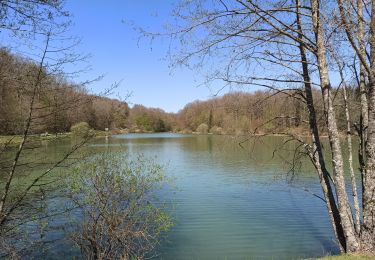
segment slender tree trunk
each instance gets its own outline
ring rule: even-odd
[[[299,46],[303,74],[307,108],[308,108],[310,133],[311,131],[313,146],[312,156],[311,156],[319,177],[321,187],[325,198],[328,211],[335,234],[336,238],[338,239],[341,251],[346,251],[346,241],[341,224],[341,219],[337,207],[331,186],[329,173],[325,165],[319,133],[312,91],[310,75],[309,74],[305,49],[302,38],[302,34],[303,34],[299,10],[300,6],[300,0],[296,0],[296,7],[298,39],[300,39]]]
[[[375,82],[371,82],[369,86],[369,102],[368,106],[369,110],[368,139],[366,145],[366,151],[367,161],[365,171],[363,177],[363,223],[361,235],[361,241],[362,241],[364,250],[375,250]]]
[[[352,214],[345,187],[344,172],[342,152],[336,120],[334,108],[331,95],[331,87],[328,72],[328,67],[326,57],[326,51],[323,27],[321,23],[319,0],[311,0],[313,27],[316,39],[316,54],[319,72],[324,105],[324,109],[331,151],[333,170],[333,176],[335,187],[339,213],[341,218],[341,224],[346,240],[346,252],[352,252],[357,251],[359,248],[358,240],[355,232]]]
[[[360,62],[359,82],[360,98],[361,109],[360,118],[359,134],[360,142],[358,152],[360,167],[362,183],[362,190],[364,189],[363,184],[364,184],[363,179],[365,170],[365,166],[366,162],[365,161],[367,133],[368,123],[368,102],[367,98],[366,75],[366,71],[364,66],[362,62]],[[358,21],[357,28],[358,26],[357,36],[359,44],[359,51],[361,56],[366,57],[365,41],[365,37],[363,21],[364,17],[363,16],[363,0],[357,0],[357,9]],[[362,207],[363,205],[363,199],[362,201]]]
[[[361,61],[360,63],[360,76],[359,81],[360,79],[360,84],[359,89],[360,87],[361,107],[361,114],[363,125],[364,132],[364,136],[366,136],[366,129],[368,125],[368,109],[367,100],[366,77],[366,70]],[[365,37],[363,21],[364,17],[363,16],[363,0],[357,0],[358,25],[358,33],[357,31],[358,37],[360,55],[366,57],[365,41]]]
[[[2,193],[0,201],[0,227],[4,223],[8,216],[5,208],[8,196],[10,192],[11,186],[18,163],[29,133],[32,121],[35,100],[38,93],[38,90],[42,82],[43,78],[42,79],[43,71],[43,67],[50,39],[48,35],[46,44],[41,61],[39,65],[38,73],[35,78],[35,82],[33,84],[33,92],[31,98],[29,107],[28,116],[25,123],[24,131],[22,136],[22,140],[20,144],[13,160],[11,169],[10,169],[4,190]]]
[[[347,95],[347,89],[345,83],[343,85],[343,95],[344,101],[345,111],[347,126],[347,133],[348,153],[349,169],[350,173],[352,189],[352,193],[354,205],[355,213],[355,228],[357,235],[357,237],[360,233],[360,210],[358,197],[356,180],[353,165],[353,155],[352,140],[351,135],[352,137],[350,115],[348,106]]]
[[[368,94],[368,123],[366,149],[366,166],[363,178],[363,224],[361,232],[361,239],[363,250],[375,250],[375,13],[373,8],[375,7],[375,0],[372,0],[372,10],[370,28],[370,49],[371,53],[370,55],[371,75],[369,75]]]
[[[365,170],[363,176],[363,223],[361,233],[361,238],[362,246],[364,250],[375,250],[375,82],[372,80],[370,80],[369,89],[369,100],[368,107],[369,111],[368,138],[366,145],[366,153],[367,161]]]

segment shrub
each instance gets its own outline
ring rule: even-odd
[[[75,124],[70,128],[71,133],[75,136],[83,137],[87,137],[90,133],[90,129],[91,129],[88,123],[84,122],[80,122]]]
[[[222,135],[224,133],[222,128],[217,126],[215,126],[210,129],[210,133],[217,135]]]
[[[201,134],[207,134],[208,132],[208,125],[204,123],[201,124],[197,127],[196,132],[200,133]]]
[[[171,227],[171,218],[164,212],[160,202],[156,196],[156,191],[160,190],[165,183],[166,179],[161,166],[141,155],[133,159],[126,155],[107,152],[87,159],[74,169],[74,173],[69,182],[70,197],[75,205],[79,208],[79,213],[74,215],[80,215],[83,219],[77,221],[77,228],[78,232],[73,235],[73,239],[80,248],[85,259],[141,259],[157,245],[161,233]]]
[[[181,131],[180,132],[180,133],[185,134],[191,134],[192,132],[190,129],[186,128]]]

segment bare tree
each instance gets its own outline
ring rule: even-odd
[[[23,159],[25,152],[31,149],[36,153],[38,145],[34,144],[31,137],[33,128],[37,127],[40,117],[37,113],[39,96],[46,90],[46,86],[49,82],[49,77],[58,71],[61,65],[65,61],[61,60],[56,64],[52,64],[49,59],[48,55],[53,48],[51,46],[52,38],[52,34],[46,34],[45,47],[42,52],[40,61],[31,77],[30,81],[25,83],[27,87],[31,92],[30,98],[28,104],[28,109],[24,124],[24,128],[19,145],[11,159],[8,158],[9,150],[14,150],[6,144],[4,150],[1,154],[1,172],[5,174],[5,181],[1,183],[0,212],[0,234],[1,240],[10,242],[13,241],[12,234],[15,234],[17,228],[26,223],[35,221],[35,217],[37,214],[36,207],[30,207],[29,202],[35,203],[35,194],[43,187],[44,190],[48,189],[48,184],[54,182],[52,173],[58,167],[63,166],[70,157],[89,140],[89,136],[79,141],[68,151],[54,162],[36,161],[35,160],[28,162]],[[21,168],[26,167],[32,169],[40,164],[46,164],[48,167],[41,167],[39,173],[30,178],[20,185],[16,180],[22,179]]]
[[[359,60],[360,74],[361,108],[361,118],[360,131],[361,142],[360,159],[362,174],[363,202],[363,223],[361,227],[361,236],[362,247],[366,250],[374,250],[375,246],[375,220],[374,216],[375,208],[374,202],[375,198],[375,117],[375,71],[374,67],[375,57],[375,12],[374,14],[375,1],[364,2],[359,0],[354,3],[344,3],[340,0],[337,0],[340,12],[340,19],[348,40],[355,53]],[[368,40],[369,49],[366,49],[366,37]],[[365,84],[367,78],[368,84]]]
[[[36,34],[46,34],[51,26],[56,27],[66,27],[71,20],[67,19],[70,15],[64,8],[65,0],[36,0],[32,1],[28,0],[15,1],[7,0],[3,0],[0,4],[0,31],[3,33],[7,31],[14,35],[29,37]]]
[[[69,23],[68,14],[63,9],[63,1],[0,1],[0,27],[2,33],[8,33],[8,37],[13,41],[6,43],[11,45],[16,41],[13,35],[20,36],[23,40],[27,40],[32,53],[28,53],[27,58],[23,58],[10,69],[15,70],[20,69],[19,73],[5,73],[1,75],[2,79],[6,78],[5,84],[12,84],[16,88],[19,104],[12,104],[16,107],[20,106],[19,112],[27,111],[27,113],[20,116],[22,134],[17,148],[12,145],[12,138],[1,147],[0,154],[0,171],[1,177],[0,188],[0,257],[14,255],[24,256],[22,250],[28,247],[22,241],[27,236],[22,234],[22,228],[29,223],[35,223],[42,214],[43,219],[47,217],[37,205],[45,203],[46,193],[57,180],[56,169],[72,163],[72,155],[79,149],[87,143],[91,136],[77,140],[70,149],[51,161],[47,158],[40,158],[36,156],[32,159],[28,158],[31,152],[37,153],[40,143],[33,134],[38,133],[38,129],[44,120],[50,113],[50,108],[42,104],[41,99],[51,90],[51,86],[57,83],[57,78],[66,79],[72,75],[64,71],[64,66],[69,63],[82,61],[86,58],[80,54],[76,54],[73,49],[78,43],[76,39],[66,36],[66,30]],[[81,103],[81,99],[73,98],[67,102],[57,104],[61,113],[65,110],[72,109]],[[60,89],[67,92],[72,84],[63,84]],[[46,214],[51,216],[60,212],[50,212]],[[16,64],[21,64],[21,68],[14,68]],[[27,251],[31,251],[36,246],[31,246]],[[13,49],[22,53],[24,49]],[[25,169],[28,174],[24,174]]]
[[[171,30],[164,33],[149,33],[142,30],[143,35],[154,37],[159,36],[171,37],[171,58],[175,65],[187,65],[194,68],[205,66],[208,73],[208,82],[223,81],[225,86],[234,85],[263,87],[289,95],[286,89],[297,91],[294,97],[303,101],[309,114],[309,125],[312,139],[310,144],[295,136],[295,141],[302,142],[317,171],[328,210],[341,250],[346,252],[375,251],[374,199],[375,181],[375,130],[375,90],[373,90],[373,70],[375,38],[374,34],[375,16],[372,11],[375,1],[329,1],[312,0],[308,1],[287,1],[227,0],[209,1],[181,1],[174,13],[177,22],[170,26]],[[355,69],[359,68],[358,86],[361,94],[361,108],[358,126],[362,147],[359,151],[363,180],[362,190],[363,202],[362,220],[360,224],[358,212],[354,218],[346,189],[344,162],[335,101],[335,92],[330,79],[335,72],[333,68],[331,49],[337,49],[337,37],[341,37],[341,49],[336,53],[344,58],[356,55],[360,63],[353,65]],[[331,153],[329,160],[324,158],[316,114],[317,109],[324,111],[325,128],[328,135]],[[313,88],[321,89],[322,107],[314,103]],[[332,165],[332,172],[328,172],[326,165],[329,161]],[[351,183],[354,192],[356,184],[353,177]],[[302,85],[305,92],[297,92]],[[359,211],[357,203],[354,208]]]

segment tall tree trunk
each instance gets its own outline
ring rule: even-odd
[[[362,182],[362,190],[364,189],[363,184],[364,184],[363,179],[364,174],[365,170],[365,166],[366,162],[365,161],[367,133],[368,123],[368,102],[367,98],[366,77],[366,71],[364,66],[362,62],[360,62],[359,84],[360,96],[361,111],[360,116],[360,122],[359,131],[360,143],[358,152]],[[359,51],[361,56],[366,57],[365,41],[365,37],[363,21],[364,17],[363,16],[363,0],[357,0],[358,27],[357,36],[359,44]],[[362,201],[362,207],[363,205],[363,199]]]
[[[341,224],[346,240],[346,252],[353,252],[359,250],[359,245],[354,226],[352,214],[345,187],[344,172],[342,152],[336,120],[334,108],[331,95],[331,86],[329,78],[327,61],[326,58],[326,50],[323,27],[322,27],[320,15],[320,5],[319,0],[311,0],[311,4],[313,25],[313,29],[316,39],[316,54],[320,78],[321,87],[323,99],[325,116],[331,150],[333,170],[333,176],[335,187],[339,213],[341,218]]]
[[[373,8],[375,7],[375,0],[372,0],[372,10],[370,28],[370,48],[371,52],[370,57],[371,75],[369,75],[368,94],[368,123],[366,149],[366,166],[363,178],[363,224],[361,234],[361,239],[363,250],[375,250],[375,12]]]
[[[354,205],[355,215],[355,228],[357,235],[357,237],[360,233],[360,210],[358,197],[356,180],[353,165],[353,155],[352,140],[351,135],[352,137],[350,115],[348,106],[347,95],[347,90],[345,82],[343,85],[343,92],[345,111],[347,126],[347,133],[348,153],[349,169],[350,173],[352,189],[352,193]]]
[[[368,135],[368,139],[366,145],[366,153],[367,161],[365,171],[363,177],[363,224],[361,234],[361,239],[365,250],[375,250],[375,82],[371,80],[372,81],[369,86],[369,101],[368,108],[369,114]]]
[[[302,37],[303,32],[302,29],[300,14],[300,0],[296,0],[297,30],[298,31],[299,47],[301,59],[301,63],[304,80],[305,93],[306,97],[306,102],[308,110],[310,131],[312,136],[313,150],[311,156],[319,177],[321,187],[325,198],[328,211],[335,234],[336,238],[338,239],[341,251],[346,251],[346,241],[341,224],[341,219],[337,208],[330,181],[330,176],[325,164],[319,133],[312,91],[310,75],[309,75],[306,52]]]
[[[369,86],[369,99],[368,108],[369,114],[368,135],[368,139],[366,145],[366,153],[367,161],[365,169],[363,176],[363,222],[361,234],[361,241],[363,245],[364,250],[375,250],[375,82],[371,79]]]

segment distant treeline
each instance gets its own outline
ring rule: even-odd
[[[120,130],[127,129],[134,132],[163,132],[172,130],[173,115],[166,113],[159,109],[147,108],[141,105],[135,105],[131,110],[126,102],[101,96],[89,94],[83,86],[68,82],[64,76],[55,71],[48,71],[48,67],[39,72],[39,65],[33,61],[13,54],[7,48],[0,48],[0,135],[10,135],[23,133],[30,108],[30,104],[35,82],[39,82],[35,77],[41,77],[40,84],[37,89],[32,122],[31,132],[35,134],[44,133],[59,133],[68,132],[73,125],[82,122],[88,123],[91,128],[98,130]]]
[[[93,128],[103,130],[108,127],[115,128],[124,128],[129,114],[129,108],[127,104],[120,101],[88,94],[82,86],[76,85],[68,82],[59,72],[51,71],[47,68],[40,71],[39,65],[32,61],[12,54],[6,49],[2,48],[0,51],[0,134],[19,134],[23,132],[25,121],[29,114],[31,97],[33,94],[34,82],[38,82],[36,97],[33,111],[32,126],[32,133],[40,133],[44,132],[57,133],[69,131],[70,127],[79,122],[86,122]],[[38,76],[41,80],[34,80]]]
[[[70,83],[61,75],[45,70],[38,90],[32,126],[32,133],[56,133],[67,132],[75,123],[86,122],[94,129],[101,130],[108,128],[112,130],[121,130],[126,129],[131,132],[160,132],[171,131],[188,133],[195,132],[221,134],[272,133],[282,133],[288,131],[307,132],[309,128],[307,124],[308,115],[302,90],[272,91],[257,91],[252,93],[240,92],[231,93],[205,101],[196,101],[188,104],[177,113],[167,113],[160,109],[136,105],[131,109],[126,102],[100,96],[90,95],[82,86]],[[32,86],[32,82],[36,82],[33,77],[37,76],[38,65],[27,59],[11,54],[9,50],[2,48],[0,54],[0,134],[18,134],[22,133],[29,109]],[[337,117],[345,117],[345,112],[342,106],[343,102],[341,90],[336,88],[334,100],[338,112]],[[358,110],[359,97],[357,92],[349,87],[350,110]],[[317,111],[319,127],[324,134],[324,116],[322,111]],[[315,103],[322,103],[320,91],[314,90]],[[345,131],[344,119],[337,122],[342,122],[340,129]],[[359,119],[353,118],[354,123]]]
[[[186,105],[182,110],[175,114],[167,113],[159,109],[150,109],[140,105],[136,105],[130,110],[129,121],[132,130],[145,131],[153,131],[157,132],[170,131],[186,133],[197,132],[202,133],[225,134],[234,134],[239,135],[243,134],[256,133],[260,134],[265,133],[306,133],[309,131],[307,110],[304,100],[304,94],[300,88],[295,90],[275,91],[258,91],[250,93],[246,92],[236,92],[230,93],[204,101],[195,101]],[[345,122],[345,111],[343,105],[343,98],[341,89],[336,89],[335,93],[334,102],[336,106],[340,131],[345,131],[346,127]],[[350,110],[353,111],[359,109],[359,93],[353,88],[348,87],[348,98],[351,105]],[[322,134],[326,132],[324,121],[325,117],[322,111],[317,110],[318,125]],[[319,90],[314,90],[314,99],[318,106],[316,107],[322,107],[321,93]],[[353,118],[354,122],[358,122],[359,118]],[[356,113],[350,113],[354,116]]]
[[[281,133],[291,132],[305,133],[309,131],[307,110],[304,100],[304,94],[300,88],[295,90],[275,91],[258,91],[250,93],[246,92],[237,92],[231,93],[205,101],[195,101],[185,106],[175,117],[174,127],[176,131],[189,132],[193,131],[198,132],[210,132],[216,134]],[[336,116],[344,118],[337,121],[343,124],[339,127],[343,132],[345,129],[345,112],[343,105],[342,91],[337,88],[334,100],[338,112]],[[349,97],[352,111],[359,108],[359,94],[353,89],[349,87]],[[324,115],[322,111],[317,111],[318,115],[318,123],[322,133],[325,133]],[[315,89],[314,94],[316,103],[322,103],[320,91]]]

